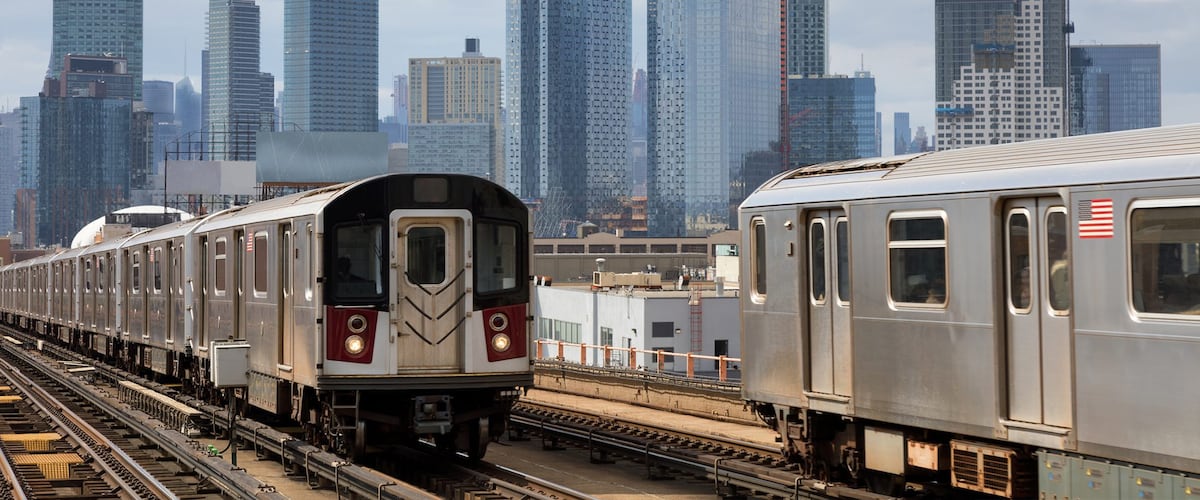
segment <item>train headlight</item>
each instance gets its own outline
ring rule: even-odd
[[[355,356],[360,355],[365,349],[366,345],[364,339],[359,335],[349,335],[345,341],[345,349],[348,354]]]
[[[511,339],[507,334],[499,333],[492,337],[491,342],[493,350],[497,352],[506,352],[511,346]]]
[[[503,313],[495,313],[488,318],[489,327],[494,331],[502,331],[506,329],[508,325],[508,317]]]
[[[368,323],[366,317],[360,314],[355,314],[348,319],[347,324],[347,328],[353,333],[358,334],[363,332],[366,330]]]

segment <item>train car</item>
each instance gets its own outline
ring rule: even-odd
[[[350,455],[364,454],[369,438],[372,445],[431,436],[440,446],[482,457],[489,441],[503,433],[510,408],[521,389],[533,385],[529,266],[532,254],[529,211],[519,199],[490,181],[462,175],[386,175],[274,199],[0,268],[5,285],[4,307],[12,323],[63,340],[128,369],[180,380],[188,391],[213,400],[223,397],[212,385],[210,355],[216,341],[249,344],[249,383],[244,400],[252,408],[303,424],[311,441]]]
[[[813,477],[868,486],[882,493],[896,493],[905,487],[953,497],[973,493],[1012,498],[1191,498],[1200,495],[1200,392],[1194,384],[1200,372],[1200,228],[1200,124],[990,146],[879,159],[852,160],[795,169],[771,179],[746,199],[739,209],[743,238],[743,396],[781,436],[784,453]]]

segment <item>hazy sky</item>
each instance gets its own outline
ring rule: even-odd
[[[933,0],[830,0],[830,71],[847,75],[863,66],[876,77],[877,109],[884,114],[883,153],[891,153],[891,114],[900,110],[912,113],[912,126],[924,125],[932,133],[934,78]],[[1200,0],[1073,0],[1070,15],[1076,27],[1071,44],[1122,44],[1155,43],[1162,44],[1163,125],[1200,122],[1200,31],[1193,27],[1200,18]],[[461,56],[465,37],[480,38],[484,55],[504,57],[505,0],[380,0],[380,117],[391,114],[391,79],[394,74],[407,73],[407,58]],[[44,78],[51,47],[51,0],[0,0],[3,10],[0,27],[0,112],[18,106],[20,96],[36,95]],[[199,52],[204,47],[207,0],[144,0],[144,78],[177,81],[185,74],[184,57],[187,53],[187,73],[198,88],[200,81]],[[258,0],[262,10],[262,70],[275,74],[278,90],[282,90],[283,0]],[[645,67],[646,0],[634,0],[634,66]]]

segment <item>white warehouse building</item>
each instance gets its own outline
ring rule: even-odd
[[[686,353],[736,358],[740,356],[740,313],[736,284],[714,290],[712,283],[704,283],[703,288],[659,290],[629,287],[595,288],[584,286],[537,286],[534,298],[535,326],[538,339],[593,346],[613,346],[608,365],[619,367],[630,367],[629,350]],[[563,355],[564,360],[598,366],[605,365],[603,348],[590,348],[582,351],[578,346],[567,346]],[[664,371],[686,373],[686,358],[664,354]],[[652,370],[657,369],[657,359],[653,353],[638,354],[633,366]],[[694,369],[697,373],[716,373],[718,369],[715,359],[695,360]],[[542,345],[540,358],[558,357],[557,344]]]

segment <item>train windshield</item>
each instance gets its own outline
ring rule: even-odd
[[[335,295],[341,299],[375,299],[383,296],[383,225],[377,221],[343,225],[337,228],[336,233],[333,284]]]
[[[518,284],[518,255],[523,247],[518,240],[518,231],[515,225],[484,221],[477,224],[475,246],[478,258],[477,279],[476,288],[479,294],[516,288]]]

